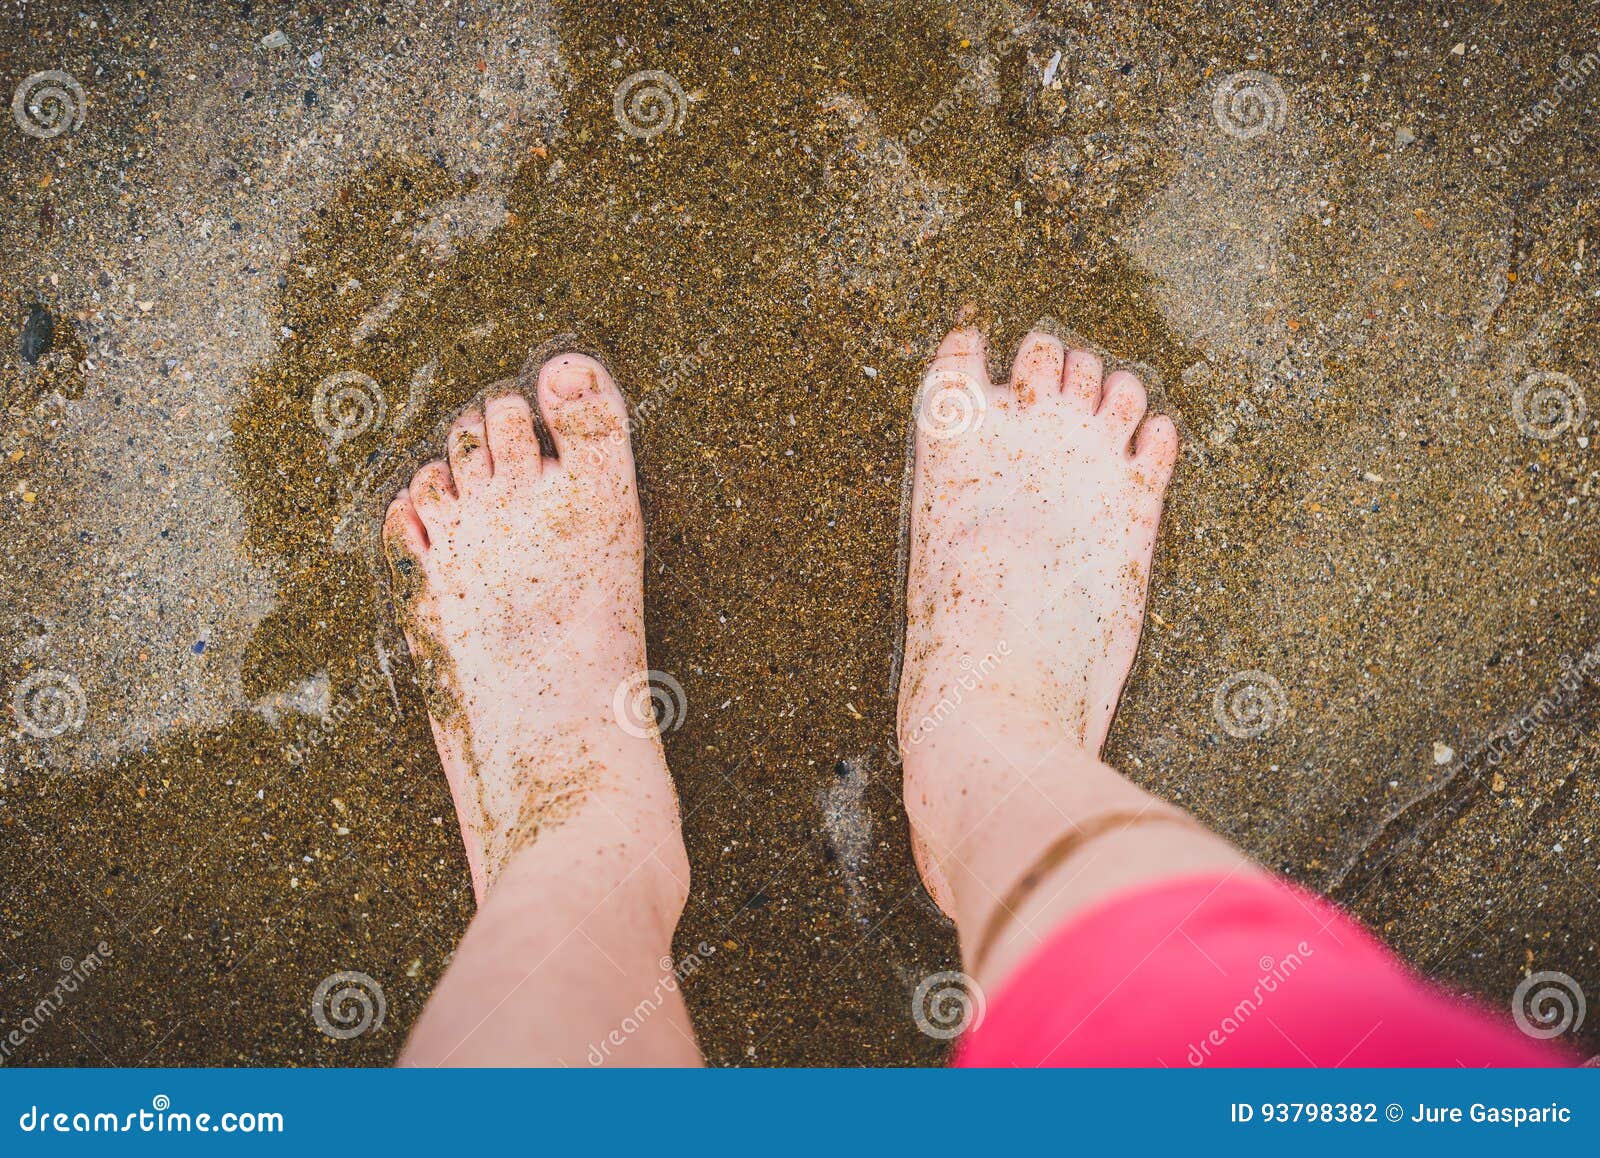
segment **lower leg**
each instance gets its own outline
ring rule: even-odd
[[[672,849],[639,849],[635,829],[611,814],[598,813],[571,821],[549,837],[520,850],[502,867],[447,972],[413,1031],[402,1061],[410,1065],[698,1065],[702,1061],[670,958],[673,931],[685,900],[684,875]]]
[[[1068,917],[1115,893],[1179,876],[1201,873],[1229,875],[1261,872],[1239,850],[1176,807],[1150,795],[1065,735],[1057,722],[1024,720],[990,708],[979,699],[969,707],[986,722],[976,727],[952,720],[911,759],[940,769],[941,783],[913,813],[919,861],[957,926],[965,969],[991,993]]]

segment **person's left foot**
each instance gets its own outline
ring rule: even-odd
[[[382,533],[398,610],[426,695],[434,737],[453,796],[479,901],[514,853],[553,831],[663,864],[680,909],[689,878],[674,790],[647,700],[642,584],[643,531],[624,400],[605,368],[591,358],[569,353],[548,361],[538,373],[538,403],[559,458],[542,456],[528,400],[515,390],[502,388],[459,417],[447,437],[448,460],[424,465],[388,509]]]

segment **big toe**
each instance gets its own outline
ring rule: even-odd
[[[915,418],[922,440],[937,442],[957,437],[981,425],[995,393],[987,373],[987,342],[982,332],[972,327],[959,327],[944,338],[921,384],[915,408]]]
[[[607,370],[596,360],[581,354],[570,353],[557,356],[544,364],[538,375],[538,397],[540,409],[562,463],[575,471],[624,463],[629,455],[629,421],[624,398]]]
[[[1163,486],[1170,475],[1177,460],[1180,446],[1179,432],[1173,420],[1165,415],[1157,415],[1147,418],[1136,436],[1133,447],[1135,459],[1148,470],[1146,481],[1158,487]]]
[[[983,385],[988,385],[987,359],[988,355],[987,340],[982,331],[973,326],[961,326],[949,332],[942,341],[929,368],[929,375],[945,372],[951,372],[964,375]]]

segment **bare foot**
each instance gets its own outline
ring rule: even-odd
[[[905,663],[900,690],[899,733],[905,773],[905,799],[917,839],[918,862],[933,894],[950,911],[940,860],[961,845],[1021,782],[1050,776],[1049,756],[1067,750],[1098,756],[1137,649],[1162,498],[1179,449],[1176,428],[1165,416],[1145,420],[1146,392],[1135,375],[1118,371],[1103,379],[1100,358],[1031,332],[1020,344],[1009,385],[989,384],[985,339],[974,329],[958,329],[945,338],[928,372],[919,399]],[[981,776],[973,776],[973,751],[1007,753]],[[960,759],[932,758],[959,732]]]
[[[448,461],[424,465],[387,511],[383,533],[400,617],[426,693],[432,729],[457,810],[479,902],[518,852],[546,838],[627,848],[663,867],[679,910],[688,880],[674,792],[652,716],[639,698],[646,678],[642,599],[643,531],[623,398],[606,370],[591,358],[568,353],[548,361],[538,373],[537,401],[560,457],[542,457],[528,400],[510,385],[492,389],[483,406],[462,413],[447,436]]]

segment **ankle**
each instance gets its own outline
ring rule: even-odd
[[[1180,811],[1153,798],[1082,747],[1077,738],[1056,721],[1018,714],[975,715],[983,723],[952,721],[905,755],[904,798],[917,843],[918,862],[936,898],[963,930],[963,942],[978,935],[997,902],[1062,835],[1091,827],[1107,816],[1145,813],[1183,815]]]
[[[1002,804],[1019,792],[1036,793],[1048,788],[1054,808],[1082,808],[1093,804],[1096,793],[1127,782],[1088,751],[1069,725],[1035,705],[1021,702],[1001,689],[976,690],[954,714],[924,716],[920,727],[900,729],[900,748],[905,778],[905,801],[913,821],[926,836],[945,846],[954,846],[976,830],[989,824]],[[1058,802],[1055,797],[1063,793],[1070,799]]]
[[[582,810],[563,823],[512,853],[492,876],[482,903],[505,896],[539,911],[541,922],[558,910],[571,913],[576,925],[606,913],[656,929],[667,943],[687,902],[690,878],[689,865],[677,821],[675,806],[669,815],[629,800],[590,799]]]

